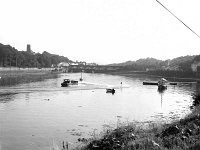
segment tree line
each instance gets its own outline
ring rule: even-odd
[[[135,70],[142,71],[151,70],[149,71],[156,70],[164,70],[171,71],[169,70],[176,71],[181,71],[188,72],[192,72],[192,64],[198,64],[200,61],[200,55],[196,55],[192,56],[183,56],[175,58],[171,60],[170,59],[164,60],[160,60],[153,58],[149,58],[141,59],[134,61],[129,61],[121,63],[115,64],[109,64],[112,66],[120,66],[125,70]],[[200,67],[196,67],[198,68]],[[199,69],[198,70],[200,71]]]
[[[0,43],[0,66],[3,67],[30,67],[45,68],[53,66],[51,65],[56,65],[61,62],[73,62],[66,57],[53,54],[51,54],[45,51],[41,54],[39,53],[35,53],[31,51],[19,51],[13,47],[9,45],[4,45]]]

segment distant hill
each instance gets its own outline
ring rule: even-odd
[[[144,59],[140,59],[135,62],[140,66],[144,68],[142,69],[160,69],[164,66],[167,66],[167,62],[165,61],[160,60],[153,58],[148,58]]]
[[[0,43],[0,66],[7,67],[7,66],[24,67],[51,67],[52,65],[56,65],[61,62],[73,62],[66,57],[53,54],[51,54],[45,51],[41,54],[39,53],[35,53],[32,51],[19,51],[13,47],[9,45],[4,45]]]
[[[109,64],[111,66],[122,66],[129,69],[141,70],[145,71],[146,70],[178,70],[187,71],[191,71],[192,67],[191,69],[192,64],[199,62],[200,62],[200,55],[196,55],[192,56],[183,56],[175,58],[171,60],[170,59],[166,60],[160,60],[153,58],[145,58],[134,61],[129,61],[121,63]]]
[[[6,67],[10,66],[21,67],[51,67],[52,65],[56,65],[60,63],[61,62],[69,62],[69,63],[73,62],[66,57],[57,55],[49,53],[45,50],[42,54],[34,52],[30,49],[26,51],[19,51],[13,47],[9,45],[4,45],[0,43],[0,66]],[[133,70],[137,71],[156,70],[171,70],[186,71],[199,70],[197,69],[198,67],[200,71],[200,55],[196,55],[192,56],[183,56],[175,58],[171,60],[170,59],[166,60],[160,60],[153,58],[142,58],[138,60],[134,61],[129,60],[129,61],[124,62],[120,63],[116,63],[107,65],[108,66],[120,66],[119,68],[122,70]]]
[[[125,62],[119,63],[107,64],[110,66],[126,66],[135,64],[135,61],[127,61]]]
[[[191,70],[191,66],[194,61],[194,60],[196,56],[180,56],[182,57],[178,57],[173,59],[169,61],[169,67],[172,71],[174,67],[175,70],[175,68],[180,70],[189,71]]]
[[[136,61],[129,61],[121,63],[109,64],[111,66],[121,66],[134,69],[139,70],[154,69],[160,69],[163,67],[161,66],[166,66],[167,64],[167,62],[166,61],[158,60],[154,58],[145,58],[140,59]]]

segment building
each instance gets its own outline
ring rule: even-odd
[[[29,44],[27,44],[27,46],[26,50],[28,53],[35,54],[31,49],[31,45]]]
[[[193,72],[197,72],[197,69],[199,72],[200,62],[200,61],[197,62],[196,60],[191,66],[191,68]]]
[[[56,66],[61,67],[69,67],[70,64],[67,62],[61,62]]]

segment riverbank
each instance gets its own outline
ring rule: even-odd
[[[192,113],[187,116],[183,119],[177,121],[170,124],[159,125],[157,124],[149,124],[148,128],[144,128],[133,123],[129,123],[128,125],[124,125],[117,128],[113,130],[109,130],[100,138],[91,140],[85,147],[79,148],[82,150],[101,150],[105,149],[112,150],[110,149],[124,150],[131,149],[136,150],[134,149],[145,150],[166,150],[170,149],[177,150],[187,149],[192,150],[200,150],[200,94],[198,94],[193,96],[193,104],[191,107]]]
[[[41,69],[35,68],[4,68],[0,68],[0,78],[1,76],[0,82],[0,86],[9,86],[19,84],[32,82],[41,81],[45,79],[55,78],[57,77],[57,73],[52,73],[50,68]]]
[[[105,74],[119,75],[129,77],[133,77],[137,75],[149,76],[156,77],[163,77],[170,81],[171,82],[182,82],[180,81],[189,82],[200,82],[200,75],[195,73],[190,74],[191,72],[188,73],[187,71],[186,73],[179,71],[161,71],[163,72],[159,71],[123,71],[119,72],[113,72],[107,73]]]
[[[171,149],[175,150],[179,149],[180,150],[184,149],[199,150],[200,148],[200,94],[196,93],[198,94],[193,96],[194,101],[192,107],[191,105],[192,113],[180,120],[173,122],[169,124],[157,124],[149,123],[148,128],[144,127],[140,124],[130,123],[119,127],[113,130],[108,130],[101,138],[97,139],[90,140],[84,147],[80,148],[80,150],[91,150],[114,149],[123,150],[132,149],[137,149],[141,150],[145,149],[150,150],[166,150]],[[147,74],[143,72],[118,72],[116,73],[108,73],[114,75],[119,75],[129,77],[133,77],[138,74],[151,76],[160,77],[162,76]],[[191,78],[169,77],[165,77],[170,81],[170,78],[173,82],[176,78],[176,82],[183,81],[199,81],[199,78]]]

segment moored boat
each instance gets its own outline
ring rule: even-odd
[[[61,84],[62,87],[66,87],[70,85],[77,85],[78,83],[78,81],[74,80],[66,79],[65,78]]]
[[[156,82],[143,82],[143,85],[158,85],[158,83]]]
[[[158,85],[158,90],[163,90],[167,89],[167,85]]]
[[[168,82],[166,79],[162,78],[158,81],[158,90],[163,90],[167,89],[167,85],[166,85]]]
[[[106,89],[106,93],[110,93],[114,94],[115,93],[115,89],[114,88],[112,89]]]
[[[179,83],[174,82],[170,82],[169,85],[177,85]]]

